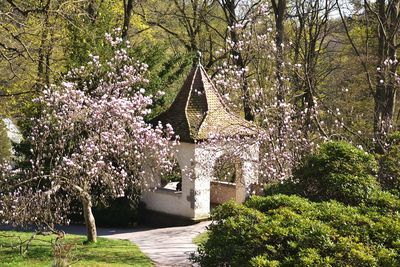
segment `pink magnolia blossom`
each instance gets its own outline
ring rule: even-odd
[[[171,138],[175,135],[170,125],[165,128],[159,125],[154,128],[145,121],[144,117],[150,113],[149,107],[153,101],[150,96],[146,96],[144,87],[148,82],[146,77],[147,65],[139,62],[130,57],[120,38],[107,35],[107,40],[115,49],[113,57],[108,61],[93,55],[87,65],[71,70],[60,85],[48,87],[36,101],[41,107],[40,117],[33,120],[33,128],[28,139],[32,145],[31,171],[15,181],[21,186],[16,188],[6,197],[0,200],[0,210],[14,215],[7,222],[17,224],[27,224],[35,218],[35,222],[50,223],[62,222],[68,209],[69,200],[76,198],[86,201],[103,201],[107,198],[122,196],[129,185],[138,188],[141,178],[142,165],[148,164],[159,170],[168,170],[172,167],[169,159],[175,143]],[[48,217],[39,216],[39,213],[51,206]],[[15,202],[15,205],[5,205],[11,202]],[[37,202],[28,201],[33,199]]]

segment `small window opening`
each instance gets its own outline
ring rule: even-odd
[[[174,159],[172,163],[172,169],[161,177],[161,187],[165,189],[168,189],[178,191],[182,191],[182,176],[180,167],[176,159]]]

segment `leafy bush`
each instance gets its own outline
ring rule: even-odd
[[[376,210],[383,213],[388,212],[396,212],[400,210],[400,199],[396,196],[389,192],[380,190],[375,190],[371,195],[369,199],[363,205],[368,207],[370,209],[374,207]]]
[[[284,180],[286,181],[278,182],[273,182],[265,184],[263,193],[265,196],[276,195],[274,194],[279,194],[294,195],[292,194],[302,195],[296,184],[293,180]]]
[[[295,179],[279,183],[267,184],[264,189],[265,195],[273,195],[277,194],[296,195],[302,196],[314,201],[324,201],[332,199],[339,201],[346,204],[357,205],[361,205],[371,208],[373,207],[380,212],[384,213],[399,210],[400,206],[400,199],[388,192],[382,190],[377,180],[372,174],[375,172],[377,164],[373,157],[345,142],[330,142],[322,145],[317,153],[308,156],[298,168],[294,171]]]
[[[377,162],[373,156],[345,142],[328,142],[321,145],[317,153],[309,155],[299,167],[294,170],[294,179],[301,194],[313,200],[326,200],[333,199],[348,204],[358,204],[364,202],[371,197],[372,192],[380,189],[379,185],[376,179],[373,175],[377,170]]]
[[[192,258],[196,262],[201,263],[201,266],[227,266],[234,264],[237,266],[246,266],[251,256],[260,254],[263,250],[262,243],[256,244],[260,237],[259,236],[262,232],[260,228],[255,226],[260,226],[264,224],[267,219],[263,213],[232,202],[229,202],[217,208],[213,214],[214,223],[210,227],[210,235],[205,244],[199,246],[199,255]]]
[[[128,198],[124,197],[120,197],[115,199],[110,200],[109,206],[99,205],[93,208],[93,213],[96,219],[97,225],[105,227],[126,227],[135,225],[137,223],[138,219],[139,208],[136,206],[132,206],[131,202]]]
[[[213,213],[213,222],[209,227],[209,237],[198,249],[197,254],[192,256],[192,260],[204,266],[400,266],[400,216],[391,213],[383,215],[365,207],[350,207],[334,201],[316,203],[297,196],[277,195],[265,197],[253,197],[244,205],[228,203],[217,208]]]
[[[377,169],[377,163],[373,156],[345,142],[329,142],[322,145],[316,153],[308,156],[294,172],[294,179],[290,181],[266,186],[267,197],[252,197],[243,205],[229,203],[217,208],[212,215],[215,222],[209,226],[208,239],[199,247],[198,253],[191,258],[203,266],[400,266],[400,200],[390,193],[382,190],[374,175]]]
[[[0,119],[0,162],[6,160],[8,160],[11,156],[11,142],[7,135],[6,125],[5,124],[1,118]]]
[[[396,132],[389,136],[388,141],[389,144],[386,153],[381,157],[379,162],[380,164],[380,169],[379,174],[381,184],[384,189],[389,190],[395,194],[400,195],[400,132]]]

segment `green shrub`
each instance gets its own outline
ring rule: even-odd
[[[371,195],[364,205],[365,206],[366,206],[370,209],[374,207],[378,211],[383,213],[388,212],[395,212],[400,210],[400,199],[395,195],[389,192],[380,190],[375,190]]]
[[[243,205],[231,203],[225,204],[217,208],[213,214],[213,222],[209,227],[209,238],[199,246],[198,253],[191,257],[193,261],[199,263],[203,266],[400,266],[400,217],[394,213],[382,214],[366,208],[346,206],[341,203],[334,201],[316,203],[297,196],[277,195],[265,197],[253,197]]]
[[[291,180],[285,180],[287,181],[279,182],[273,182],[265,184],[264,189],[264,195],[268,196],[278,194],[287,194],[285,195],[299,194],[300,196],[300,191],[295,183]]]
[[[329,142],[322,145],[316,153],[306,157],[301,165],[294,170],[294,179],[278,183],[266,184],[264,192],[266,196],[272,196],[277,194],[296,195],[302,196],[314,201],[319,201],[336,200],[343,203],[353,205],[361,205],[369,209],[375,208],[379,212],[383,213],[390,212],[395,212],[400,210],[400,201],[398,197],[390,193],[382,190],[374,175],[377,168],[377,163],[373,156],[345,142]]]
[[[314,200],[328,200],[333,199],[348,204],[357,204],[365,202],[371,195],[375,191],[380,189],[379,185],[376,179],[373,175],[377,169],[377,164],[373,156],[345,142],[328,142],[323,144],[317,152],[305,158],[304,162],[300,166],[294,170],[294,178],[298,192],[302,195]]]
[[[252,255],[258,255],[262,249],[262,242],[258,245],[251,241],[259,239],[258,235],[263,231],[255,226],[262,226],[264,221],[266,220],[266,216],[260,212],[232,202],[229,202],[216,209],[213,213],[213,219],[219,223],[210,225],[211,233],[204,246],[202,244],[199,248],[201,255],[201,266],[228,266],[233,262],[239,266],[245,266]],[[192,259],[197,262],[197,256]]]
[[[307,157],[299,167],[294,170],[294,179],[288,182],[267,185],[265,189],[267,197],[252,197],[243,205],[227,204],[217,208],[213,214],[214,223],[209,226],[208,238],[199,248],[193,260],[204,266],[400,266],[400,200],[395,195],[382,190],[374,175],[377,169],[377,163],[373,156],[345,142],[329,142],[322,145],[316,153]]]
[[[0,119],[0,162],[5,160],[9,160],[11,156],[11,142],[7,135],[6,125],[5,124],[1,118]]]
[[[388,137],[388,147],[386,153],[381,157],[379,161],[380,165],[379,174],[380,181],[384,189],[389,190],[399,196],[400,196],[400,132],[396,132]]]
[[[115,199],[111,200],[108,206],[99,205],[93,208],[93,213],[95,217],[97,225],[104,227],[125,227],[132,226],[136,224],[138,220],[138,207],[132,207],[129,199],[125,197],[120,197]]]
[[[304,212],[309,211],[313,206],[311,202],[304,198],[297,196],[290,196],[282,194],[270,196],[268,197],[254,196],[246,201],[245,206],[250,208],[255,209],[264,213],[268,213],[268,211],[277,209],[281,207],[288,207],[300,214]]]

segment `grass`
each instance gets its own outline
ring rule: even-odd
[[[195,237],[193,238],[192,243],[198,245],[199,245],[207,241],[208,237],[208,231],[204,231],[206,232],[201,233]]]
[[[71,261],[74,267],[92,266],[95,267],[139,266],[137,267],[153,266],[151,260],[141,252],[137,246],[126,240],[114,240],[103,238],[98,238],[98,242],[93,244],[84,244],[86,237],[75,235],[66,235],[61,244],[71,247]],[[28,250],[24,255],[20,255],[18,248],[10,248],[10,244],[19,244],[19,240],[28,240],[33,234],[26,232],[4,231],[0,231],[0,266],[8,267],[27,266],[31,267],[52,266],[53,260],[53,251],[51,243],[55,240],[56,236],[37,236],[32,242]]]

